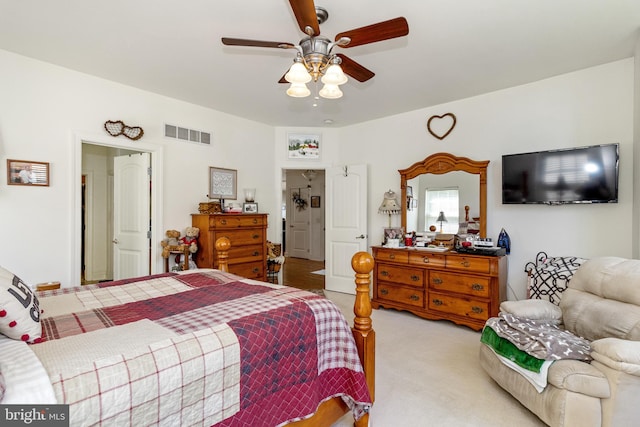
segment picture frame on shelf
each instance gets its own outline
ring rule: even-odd
[[[287,158],[290,159],[316,160],[320,158],[321,148],[321,135],[313,133],[306,134],[302,133],[291,133],[287,135]]]
[[[47,162],[21,160],[7,159],[7,184],[10,185],[35,186],[50,186],[50,164]]]
[[[237,170],[233,169],[220,168],[216,167],[209,167],[209,193],[208,195],[209,199],[217,199],[224,200],[226,199],[237,200]]]
[[[389,245],[390,241],[397,240],[399,245],[403,245],[404,239],[404,229],[401,227],[392,227],[390,228],[384,228],[384,245]]]
[[[310,207],[313,208],[320,208],[321,206],[321,196],[311,196],[310,201]]]
[[[245,203],[247,202],[243,203],[243,213],[258,213],[258,204],[256,203]]]

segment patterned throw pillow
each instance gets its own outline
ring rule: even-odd
[[[10,338],[31,343],[40,342],[41,336],[40,311],[37,298],[29,287],[20,279],[12,273],[1,267],[0,268],[0,332]]]

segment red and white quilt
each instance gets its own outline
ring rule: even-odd
[[[30,346],[46,370],[58,402],[70,404],[70,425],[257,426],[275,426],[312,415],[320,403],[333,396],[341,396],[357,418],[370,409],[371,401],[351,330],[340,311],[331,301],[306,291],[242,278],[215,270],[193,270],[39,293],[44,342]]]

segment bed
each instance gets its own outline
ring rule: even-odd
[[[330,426],[347,412],[352,412],[356,427],[366,426],[374,396],[375,335],[370,319],[369,278],[374,262],[367,252],[358,252],[352,259],[356,288],[354,325],[350,328],[337,307],[328,299],[308,291],[242,278],[229,273],[227,267],[229,240],[221,237],[216,243],[220,261],[218,270],[204,269],[168,273],[80,287],[38,292],[29,305],[25,305],[28,295],[18,278],[13,275],[13,293],[33,320],[38,311],[42,336],[37,339],[34,325],[21,320],[18,325],[33,329],[16,334],[14,328],[8,333],[7,322],[17,312],[15,307],[4,310],[0,301],[0,361],[0,397],[3,403],[40,404],[64,403],[69,405],[70,425],[265,426]]]

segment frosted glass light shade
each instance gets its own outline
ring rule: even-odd
[[[291,83],[301,83],[303,84],[311,81],[312,77],[309,73],[304,65],[300,62],[294,62],[294,64],[290,67],[289,71],[285,75],[285,80]]]
[[[339,64],[331,64],[327,69],[324,75],[321,79],[322,83],[326,84],[335,85],[340,85],[346,83],[348,79],[341,68]]]
[[[337,99],[343,96],[343,92],[341,91],[337,85],[327,84],[325,84],[323,88],[320,90],[319,95],[324,98],[331,99]]]
[[[291,83],[291,84],[290,88],[286,91],[287,95],[291,96],[292,97],[304,97],[309,96],[311,92],[310,91],[306,86],[304,83]]]

